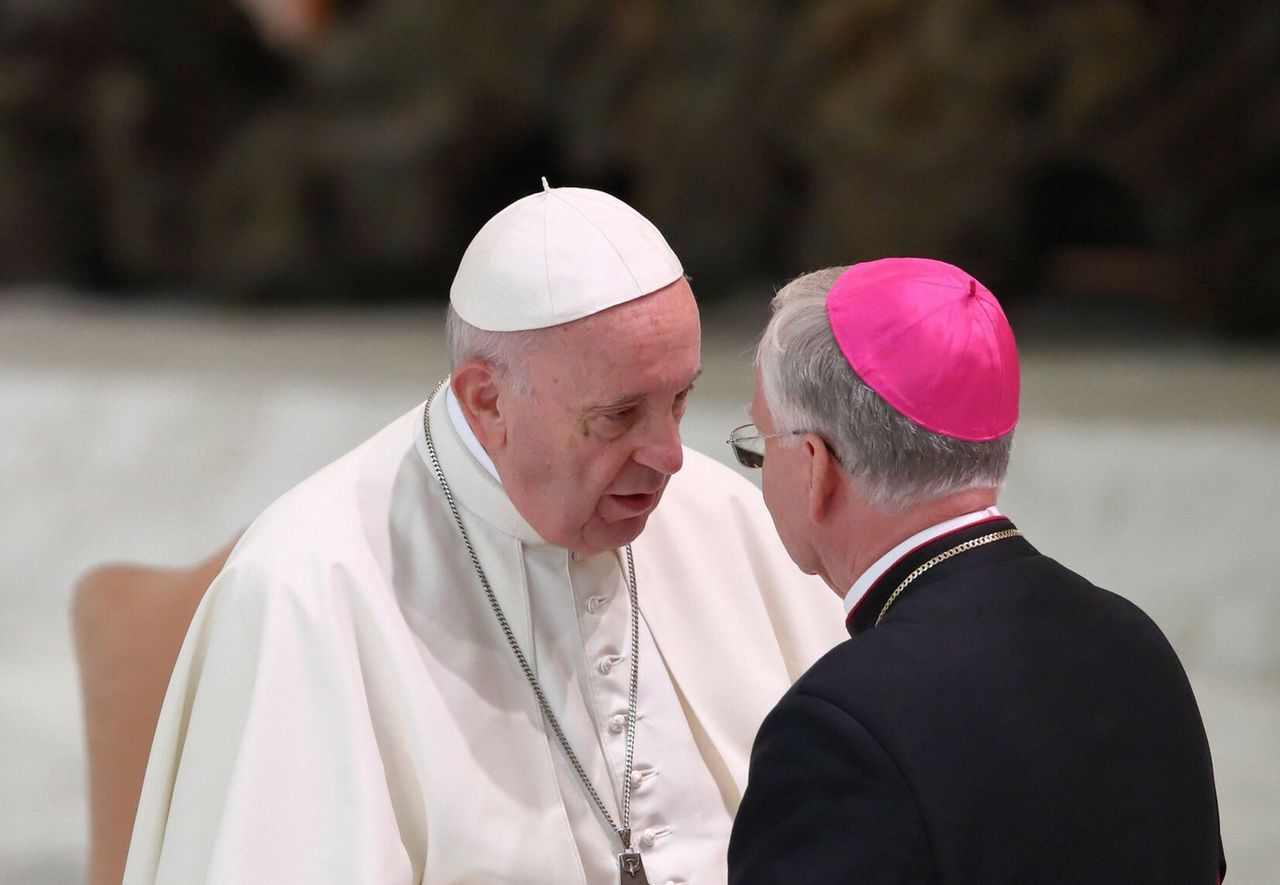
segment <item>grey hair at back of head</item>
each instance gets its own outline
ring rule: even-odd
[[[816,432],[826,440],[846,471],[862,483],[864,494],[873,504],[886,510],[897,510],[969,488],[999,488],[1004,482],[1012,444],[1013,431],[991,442],[970,442],[944,436],[925,429],[896,411],[854,372],[837,345],[826,314],[826,297],[846,267],[834,267],[802,275],[781,288],[772,303],[773,315],[757,348],[756,363],[760,370],[762,389],[777,432],[800,431]],[[783,436],[777,442],[792,445],[796,438]]]
[[[543,341],[542,330],[511,331],[495,332],[481,329],[464,321],[450,304],[446,316],[446,336],[451,366],[455,367],[464,360],[477,359],[497,366],[513,386],[522,393],[531,393],[531,383],[526,370],[526,361]]]

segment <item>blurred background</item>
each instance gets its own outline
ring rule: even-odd
[[[683,260],[704,311],[706,369],[687,420],[687,442],[719,458],[750,397],[749,350],[777,285],[802,271],[893,254],[952,260],[981,278],[1007,306],[1024,355],[1024,411],[1005,508],[1043,551],[1144,606],[1172,639],[1196,685],[1215,757],[1231,882],[1274,883],[1280,866],[1280,529],[1280,4],[1088,0],[1068,4],[902,0],[615,0],[3,0],[0,4],[0,882],[79,882],[86,838],[81,719],[67,608],[77,575],[109,559],[184,566],[212,553],[280,493],[423,399],[447,369],[441,324],[451,273],[477,227],[508,202],[550,184],[598,187],[629,201],[655,222]]]

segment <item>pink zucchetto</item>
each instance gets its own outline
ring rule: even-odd
[[[961,269],[934,259],[888,258],[854,265],[838,278],[827,298],[827,314],[838,346],[859,377],[900,413],[921,426],[941,435],[973,442],[996,439],[1012,430],[1017,422],[1020,385],[1019,365],[1013,333],[999,303],[987,288]]]

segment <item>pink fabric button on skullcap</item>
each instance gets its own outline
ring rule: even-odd
[[[1010,432],[1017,422],[1020,386],[1019,366],[1013,333],[1000,306],[989,290],[961,269],[938,260],[915,258],[888,258],[854,265],[839,277],[826,299],[827,314],[838,346],[858,376],[903,416],[938,434],[968,441],[989,441]]]

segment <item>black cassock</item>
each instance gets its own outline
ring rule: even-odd
[[[932,567],[906,587],[876,627],[877,616],[896,587],[921,564],[964,542],[1014,527],[999,518],[961,529],[909,553],[876,582],[850,616],[851,639],[828,653],[801,678],[764,720],[753,749],[747,789],[734,825],[729,852],[730,885],[836,883],[1073,883],[1214,883],[1225,870],[1210,753],[1200,715],[1184,670],[1164,635],[1144,613],[1125,599],[1090,584],[1014,535],[965,551]]]

